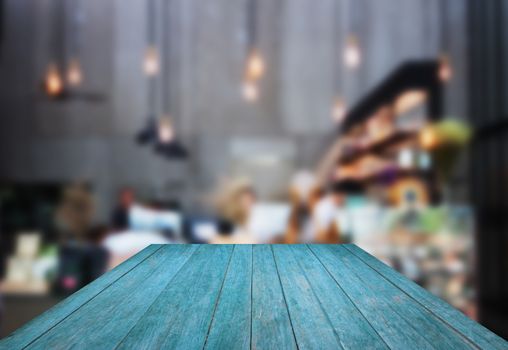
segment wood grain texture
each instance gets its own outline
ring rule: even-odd
[[[162,348],[175,349],[202,349],[204,345],[216,306],[224,281],[227,269],[230,263],[234,246],[228,245],[203,245],[196,253],[155,301],[136,325],[125,337],[118,347],[122,349],[158,349]]]
[[[299,349],[341,348],[339,336],[331,325],[330,320],[317,299],[309,282],[302,273],[302,271],[294,259],[291,254],[291,246],[287,245],[274,245],[272,247],[278,271],[285,296],[294,331]]]
[[[344,349],[508,349],[508,343],[355,246],[351,245],[168,245],[150,247],[1,341],[0,349],[114,349],[118,348],[139,349]]]
[[[251,302],[252,260],[252,245],[240,245],[235,247],[224,283],[206,342],[205,348],[210,349],[249,349],[251,337]]]
[[[388,281],[416,300],[420,305],[440,319],[444,321],[481,348],[507,349],[508,345],[506,341],[454,308],[444,301],[434,296],[418,285],[410,281],[402,275],[361,249],[354,245],[347,245],[344,247],[354,254],[359,258],[368,266],[380,274]]]
[[[432,314],[418,305],[414,299],[403,293],[395,286],[385,282],[380,275],[371,269],[365,267],[361,260],[351,254],[345,247],[337,246],[327,248],[333,252],[348,269],[350,274],[355,274],[362,282],[365,289],[369,289],[377,296],[377,300],[381,302],[386,302],[390,309],[399,315],[399,319],[406,321],[409,327],[424,335],[426,339],[434,348],[441,349],[466,349],[474,348],[474,344],[471,343],[459,333],[440,320],[436,319]]]
[[[62,343],[67,347],[72,346],[94,348],[114,348],[129,330],[135,326],[137,322],[196,250],[197,246],[178,245],[174,247],[164,246],[135,268],[131,270],[129,274],[124,276],[108,289],[106,293],[102,293],[81,308],[78,313],[74,313],[58,325],[46,333],[44,337],[33,343],[30,348],[58,349]]]
[[[297,347],[285,299],[270,245],[253,245],[253,252],[252,315],[252,349],[296,349]]]
[[[386,344],[364,316],[354,304],[348,296],[328,273],[321,263],[307,247],[298,246],[294,246],[290,248],[293,256],[293,261],[300,266],[301,272],[309,282],[324,311],[328,315],[331,325],[339,337],[340,342],[343,348],[350,349],[388,349]]]

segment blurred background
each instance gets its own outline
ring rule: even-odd
[[[0,334],[1,338],[148,245],[158,243],[355,243],[506,339],[508,335],[508,239],[507,228],[508,72],[504,66],[508,49],[508,3],[502,0],[320,0],[240,0],[0,0]]]

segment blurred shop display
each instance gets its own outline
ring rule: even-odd
[[[442,192],[459,157],[470,140],[472,131],[465,123],[444,118],[442,110],[442,63],[437,61],[416,61],[404,63],[348,111],[341,122],[336,138],[321,162],[318,171],[318,184],[323,188],[354,182],[363,188],[363,193],[348,196],[344,207],[335,209],[335,226],[341,231],[340,240],[355,243],[373,254],[435,294],[443,298],[472,317],[475,317],[475,290],[473,280],[473,233],[472,210],[468,205],[458,206],[444,203]]]
[[[474,241],[474,223],[472,217],[472,209],[468,207],[449,206],[429,207],[417,209],[403,208],[374,210],[367,205],[351,209],[352,242],[360,246],[436,295],[444,299],[473,318],[476,318],[475,299],[475,290],[473,276],[474,257],[471,253]]]
[[[7,262],[6,276],[1,284],[1,292],[8,294],[44,294],[48,292],[50,287],[50,282],[55,273],[58,261],[54,247],[48,247],[42,251],[41,244],[41,234],[36,232],[18,234],[16,241],[16,246],[14,254],[8,257]]]
[[[23,232],[37,232],[40,236],[41,245],[47,242],[56,242],[58,234],[55,225],[54,214],[59,203],[61,195],[61,185],[54,183],[5,183],[0,185],[0,276],[4,277],[6,272],[5,268],[7,264],[7,257],[14,255],[18,245],[17,236]]]

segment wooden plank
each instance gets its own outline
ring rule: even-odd
[[[399,349],[401,348],[408,349],[416,348],[421,349],[433,349],[434,347],[425,339],[426,335],[415,329],[390,307],[390,302],[375,293],[363,283],[361,279],[349,270],[349,266],[343,263],[334,253],[330,251],[326,245],[310,245],[309,248],[322,263],[330,274],[358,308],[389,347]]]
[[[60,347],[103,348],[114,348],[135,325],[154,301],[198,248],[198,246],[186,245],[167,245],[160,249],[139,265],[114,283],[107,291],[99,295],[29,346],[35,348],[56,349]]]
[[[126,336],[117,348],[140,349],[157,349],[161,348],[176,349],[200,349],[204,346],[206,337],[212,318],[234,247],[230,245],[203,245],[192,257],[176,276],[170,285],[168,285],[130,332]]]
[[[291,247],[291,252],[293,256],[292,262],[300,266],[302,272],[305,276],[311,286],[313,291],[339,337],[340,343],[344,349],[387,349],[388,347],[363,315],[335,281],[328,273],[321,263],[305,245],[295,245]]]
[[[271,248],[269,245],[253,245],[253,252],[252,300],[252,349],[295,349],[297,348],[290,319],[276,267]]]
[[[94,298],[110,286],[161,248],[161,245],[151,245],[133,257],[124,262],[112,270],[78,291],[55,306],[41,315],[37,317],[1,341],[0,340],[0,349],[13,349],[24,348],[43,334],[55,326],[90,300]]]
[[[345,248],[362,260],[366,264],[383,276],[388,282],[396,286],[412,298],[427,310],[438,318],[447,323],[457,331],[469,339],[482,349],[486,349],[490,348],[497,349],[508,349],[508,343],[500,337],[471,319],[442,300],[431,294],[421,287],[416,284],[411,282],[402,275],[371,255],[354,245],[346,245]]]
[[[230,265],[223,286],[207,339],[205,348],[214,349],[249,349],[251,340],[251,324],[252,258],[252,245],[237,245],[234,250]]]
[[[305,277],[293,256],[289,245],[273,245],[272,248],[276,265],[278,271],[295,335],[297,343],[299,349],[320,349],[341,348],[339,337],[332,326],[330,321],[312,290],[311,286]]]
[[[474,344],[443,322],[435,317],[395,286],[388,283],[375,271],[355,256],[342,246],[329,246],[328,248],[342,264],[346,266],[350,274],[355,274],[359,279],[358,284],[371,291],[376,297],[376,302],[382,305],[384,302],[383,309],[390,308],[402,320],[408,324],[407,328],[411,327],[416,331],[424,335],[426,340],[435,348],[440,349],[453,349],[458,348],[462,349],[471,348],[475,348]]]

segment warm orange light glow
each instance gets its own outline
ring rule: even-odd
[[[160,66],[159,61],[159,54],[157,48],[154,46],[149,46],[146,50],[144,58],[143,67],[144,71],[147,76],[152,77],[158,74]]]
[[[420,106],[425,102],[427,98],[427,94],[425,91],[417,90],[413,90],[407,92],[403,94],[396,100],[395,105],[395,111],[396,115],[400,115],[408,112]]]
[[[71,86],[77,86],[81,84],[83,79],[82,70],[78,59],[72,59],[69,64],[67,74],[67,80]]]
[[[57,96],[62,93],[63,89],[63,83],[62,78],[56,64],[49,64],[47,72],[44,85],[46,91],[49,96],[53,97]]]
[[[446,55],[441,55],[440,60],[439,73],[438,71],[440,82],[446,83],[450,81],[452,79],[453,75],[453,71],[449,57]]]
[[[174,138],[174,130],[171,121],[170,117],[167,115],[164,116],[159,119],[158,134],[159,140],[163,143],[170,143]]]
[[[259,96],[259,90],[257,84],[252,81],[248,80],[244,82],[242,89],[243,95],[245,99],[249,102],[254,102],[258,100]]]
[[[265,65],[264,61],[262,57],[257,50],[253,49],[250,54],[247,61],[246,72],[246,77],[250,80],[256,81],[262,77],[265,71]]]
[[[341,98],[336,98],[332,109],[332,117],[335,122],[339,123],[343,121],[346,115],[347,111],[346,105],[343,99]]]
[[[361,54],[359,45],[358,40],[353,34],[347,38],[346,46],[344,52],[344,62],[347,68],[354,69],[358,68],[361,63]]]
[[[438,143],[438,138],[435,131],[432,127],[425,127],[420,133],[419,137],[420,145],[423,149],[430,150],[436,147]]]

